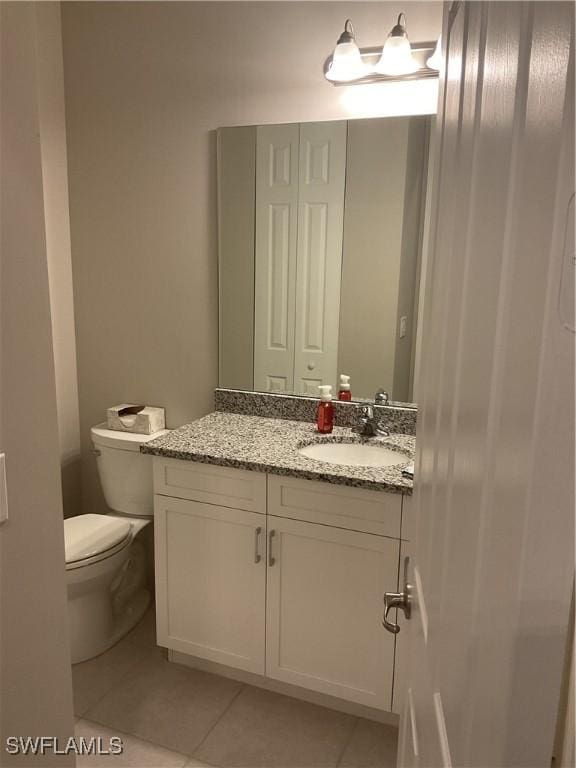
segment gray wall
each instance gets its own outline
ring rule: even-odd
[[[0,736],[2,765],[74,766],[74,756],[10,757],[5,751],[5,737],[50,735],[65,740],[73,733],[71,674],[68,635],[57,407],[48,275],[47,236],[52,209],[43,185],[44,122],[39,116],[51,98],[44,91],[43,67],[54,64],[47,52],[51,45],[43,36],[54,31],[51,23],[44,27],[45,16],[58,11],[56,6],[0,2],[1,54],[1,128],[2,182],[0,200],[2,225],[1,240],[0,319],[0,447],[6,453],[9,520],[0,527]]]
[[[219,386],[252,390],[254,379],[254,306],[255,250],[256,138],[256,127],[223,128],[218,135],[218,221],[219,305]]]
[[[58,413],[58,425],[64,512],[65,518],[79,513],[81,508],[80,457],[80,433],[71,256],[63,70],[60,4],[55,2],[38,3],[36,10],[39,28],[38,45],[39,108],[42,171],[50,295],[53,345]]]
[[[350,373],[353,397],[372,397],[378,387],[382,387],[396,400],[411,401],[410,372],[415,312],[415,294],[420,235],[421,185],[425,162],[424,156],[428,117],[349,121],[339,345],[339,371]],[[402,315],[408,316],[407,335],[399,339],[399,320]]]
[[[407,103],[385,87],[372,89],[369,100],[361,89],[331,87],[323,78],[322,66],[349,15],[353,18],[362,45],[380,44],[406,3],[327,2],[182,3],[132,2],[95,3],[69,2],[62,4],[72,244],[85,512],[104,508],[93,459],[89,452],[89,426],[103,420],[106,406],[128,400],[166,406],[168,426],[180,425],[210,411],[217,378],[218,345],[216,160],[215,131],[220,126],[335,119],[405,111]],[[410,2],[408,22],[413,41],[436,39],[441,28],[441,3]],[[409,101],[414,111],[431,111],[431,99]],[[420,95],[430,84],[415,84]]]
[[[398,288],[398,299],[395,347],[394,378],[392,390],[395,400],[413,401],[412,383],[414,370],[417,320],[418,310],[418,295],[421,261],[422,232],[424,217],[430,124],[430,118],[410,118],[408,127],[406,176],[405,180],[400,269]],[[399,332],[401,316],[407,317],[406,334],[402,339]]]

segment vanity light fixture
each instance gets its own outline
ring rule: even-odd
[[[441,37],[439,37],[436,46],[432,55],[427,61],[426,63],[429,68],[439,71],[441,67],[442,62],[441,45]]]
[[[406,28],[406,19],[404,13],[400,13],[396,24],[392,29],[387,39],[384,44],[381,57],[375,68],[376,72],[381,74],[394,76],[411,74],[419,69],[418,63],[413,57],[410,42],[407,35]]]
[[[351,20],[347,19],[345,23],[344,30],[338,40],[329,66],[325,74],[326,79],[335,82],[347,82],[361,78],[367,73],[366,67],[362,60],[361,54],[356,42],[354,34],[354,29]]]
[[[397,20],[383,46],[360,49],[357,44],[351,19],[347,19],[343,31],[338,40],[332,56],[325,62],[324,70],[325,78],[335,85],[350,85],[389,81],[415,80],[438,77],[440,66],[440,52],[439,43],[430,42],[410,44],[406,30],[406,18],[404,13],[400,13]]]

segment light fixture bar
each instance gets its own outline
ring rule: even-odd
[[[345,82],[332,81],[333,86],[345,86],[383,82],[399,82],[429,78],[437,78],[439,74],[438,70],[428,67],[426,62],[434,53],[436,46],[436,42],[429,42],[411,43],[412,55],[419,65],[418,69],[412,73],[400,75],[385,75],[372,71],[376,66],[382,53],[382,47],[378,46],[360,49],[361,58],[367,70],[367,74],[359,78]],[[324,74],[326,75],[332,61],[332,55],[324,63]]]

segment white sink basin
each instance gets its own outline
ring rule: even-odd
[[[309,458],[328,463],[340,465],[374,467],[381,467],[407,464],[410,460],[407,455],[380,445],[373,445],[362,443],[336,443],[326,442],[308,445],[299,449],[300,454]]]

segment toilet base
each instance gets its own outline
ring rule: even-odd
[[[72,664],[84,662],[96,657],[107,651],[117,643],[136,626],[143,617],[150,603],[151,598],[150,593],[147,589],[141,588],[124,607],[123,613],[118,616],[115,626],[112,631],[105,640],[100,638],[98,643],[89,647],[85,645],[82,649],[78,649],[77,654],[72,653]]]

